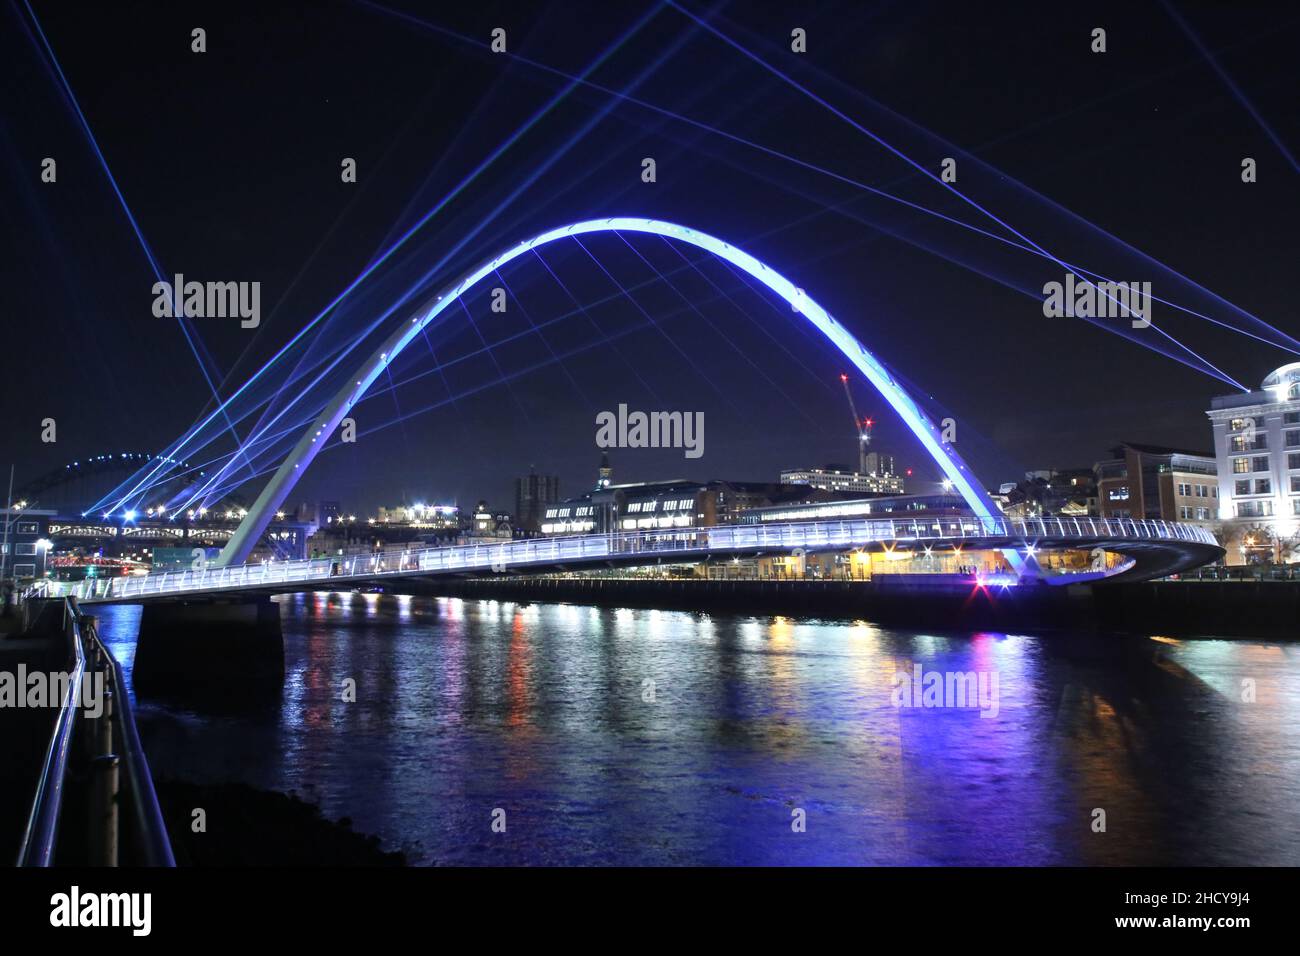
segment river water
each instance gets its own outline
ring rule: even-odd
[[[1140,864],[1300,864],[1300,644],[1152,637],[922,633],[849,622],[318,592],[282,598],[287,678],[282,698],[243,713],[210,716],[143,701],[137,709],[154,772],[203,782],[235,780],[268,790],[293,791],[425,864]],[[129,671],[140,609],[100,608],[102,634]],[[947,675],[985,675],[984,695],[927,701],[923,691],[932,673],[957,692]],[[343,700],[353,680],[356,702]]]

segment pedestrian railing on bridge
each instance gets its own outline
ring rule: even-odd
[[[1204,527],[1160,520],[1121,518],[1061,517],[1028,518],[944,516],[724,525],[696,528],[654,529],[447,546],[368,554],[161,572],[123,578],[91,579],[79,583],[73,592],[80,600],[119,600],[160,595],[270,587],[278,590],[299,582],[305,587],[387,576],[501,572],[634,558],[676,556],[686,560],[720,554],[833,550],[888,543],[976,541],[999,547],[1004,542],[1032,544],[1044,540],[1062,543],[1137,540],[1217,545],[1214,536]]]

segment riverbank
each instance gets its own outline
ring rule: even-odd
[[[164,777],[154,781],[178,866],[406,866],[406,854],[383,850],[377,837],[355,832],[348,817],[334,822],[323,817],[318,807],[293,795],[260,790],[238,783],[202,784]],[[202,811],[203,831],[196,832],[197,811]]]

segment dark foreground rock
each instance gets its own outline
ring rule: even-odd
[[[376,837],[354,832],[347,817],[337,822],[324,819],[318,807],[295,796],[259,790],[240,783],[197,784],[180,780],[158,779],[156,787],[178,866],[406,866],[405,853],[384,851]],[[193,832],[195,808],[205,811],[207,832]]]

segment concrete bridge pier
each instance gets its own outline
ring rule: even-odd
[[[282,690],[284,678],[284,646],[278,605],[265,596],[229,601],[205,601],[146,604],[142,612],[133,670],[133,682],[137,695],[183,699],[189,702],[232,703],[274,696]]]

